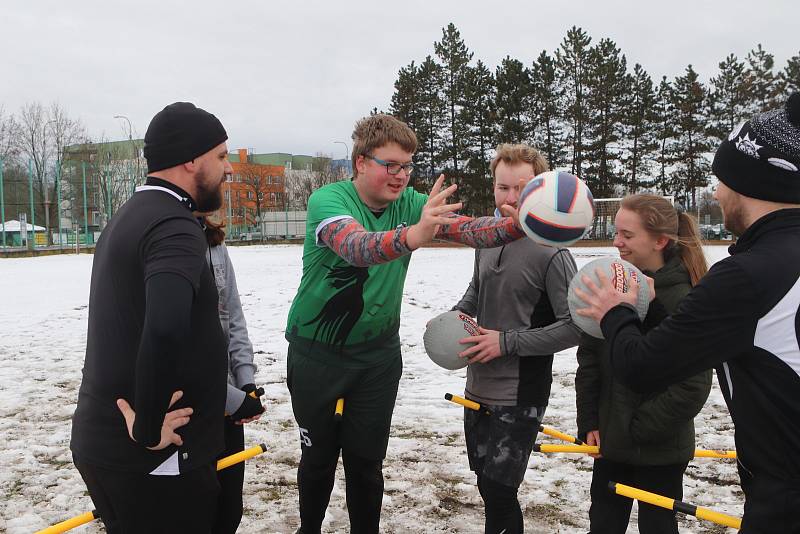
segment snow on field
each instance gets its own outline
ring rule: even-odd
[[[0,260],[0,532],[28,533],[93,508],[69,452],[70,419],[75,406],[84,354],[91,255]],[[472,250],[441,248],[415,252],[406,282],[400,334],[403,342],[404,368],[385,468],[386,480],[382,531],[395,533],[482,532],[482,507],[472,473],[467,469],[460,408],[443,400],[444,392],[463,393],[465,371],[448,372],[430,363],[421,346],[424,326],[429,318],[451,307],[461,296],[471,276]],[[267,443],[268,452],[248,462],[245,486],[245,513],[241,532],[293,532],[298,522],[296,480],[299,443],[285,382],[286,341],[282,338],[286,315],[301,275],[301,246],[232,247],[231,252],[259,368],[256,381],[266,387],[267,413],[263,419],[246,427],[247,444]],[[533,454],[520,494],[529,533],[567,533],[587,531],[591,459],[581,456]],[[700,459],[691,463],[685,477],[685,500],[741,517],[743,500],[733,460]],[[574,405],[575,348],[556,355],[552,393],[545,423],[569,433],[575,433]],[[717,384],[696,422],[698,448],[733,449],[733,426]],[[340,466],[324,532],[346,532],[348,524],[344,498],[344,483]],[[682,533],[732,532],[688,517],[681,522]],[[614,254],[614,248],[577,248],[572,250],[579,267],[597,256]],[[724,247],[706,248],[711,263],[728,255]],[[98,521],[74,532],[102,533]],[[635,511],[629,532],[635,532]]]

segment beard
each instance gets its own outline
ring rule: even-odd
[[[197,173],[197,188],[196,195],[197,211],[207,213],[217,211],[222,205],[222,193],[221,188],[223,181],[219,179],[214,186],[204,169]]]
[[[744,213],[740,203],[736,202],[727,208],[722,210],[723,214],[724,227],[738,237],[744,234],[747,228]]]

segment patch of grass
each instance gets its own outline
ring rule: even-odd
[[[533,524],[546,524],[551,526],[564,525],[574,528],[579,528],[580,524],[576,522],[574,518],[562,510],[557,504],[551,503],[537,503],[528,505],[523,512],[526,519],[531,519]]]

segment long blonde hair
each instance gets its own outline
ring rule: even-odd
[[[708,270],[707,262],[703,252],[698,226],[695,220],[687,214],[676,210],[669,201],[662,197],[650,194],[636,194],[625,197],[621,202],[620,207],[634,212],[639,216],[646,231],[655,236],[665,235],[670,241],[663,251],[665,260],[670,259],[674,254],[678,254],[689,274],[692,286],[696,285],[702,277]]]

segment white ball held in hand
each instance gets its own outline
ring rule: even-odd
[[[595,284],[600,285],[595,269],[600,269],[609,278],[615,289],[623,293],[629,292],[631,279],[637,280],[639,284],[639,292],[637,300],[636,309],[640,319],[644,320],[649,307],[650,297],[650,290],[647,278],[637,267],[622,259],[606,257],[597,259],[587,264],[575,274],[569,286],[568,295],[568,305],[573,322],[586,333],[594,337],[602,339],[604,338],[598,323],[588,317],[581,316],[576,313],[577,309],[586,308],[587,304],[575,294],[576,286],[585,292],[589,292],[582,280],[583,275],[589,277]]]
[[[459,340],[466,337],[479,335],[477,323],[468,315],[459,311],[448,311],[437,316],[429,321],[423,339],[426,352],[432,361],[441,367],[450,370],[460,369],[468,365],[469,358],[459,358],[459,354],[476,343],[460,344]]]

